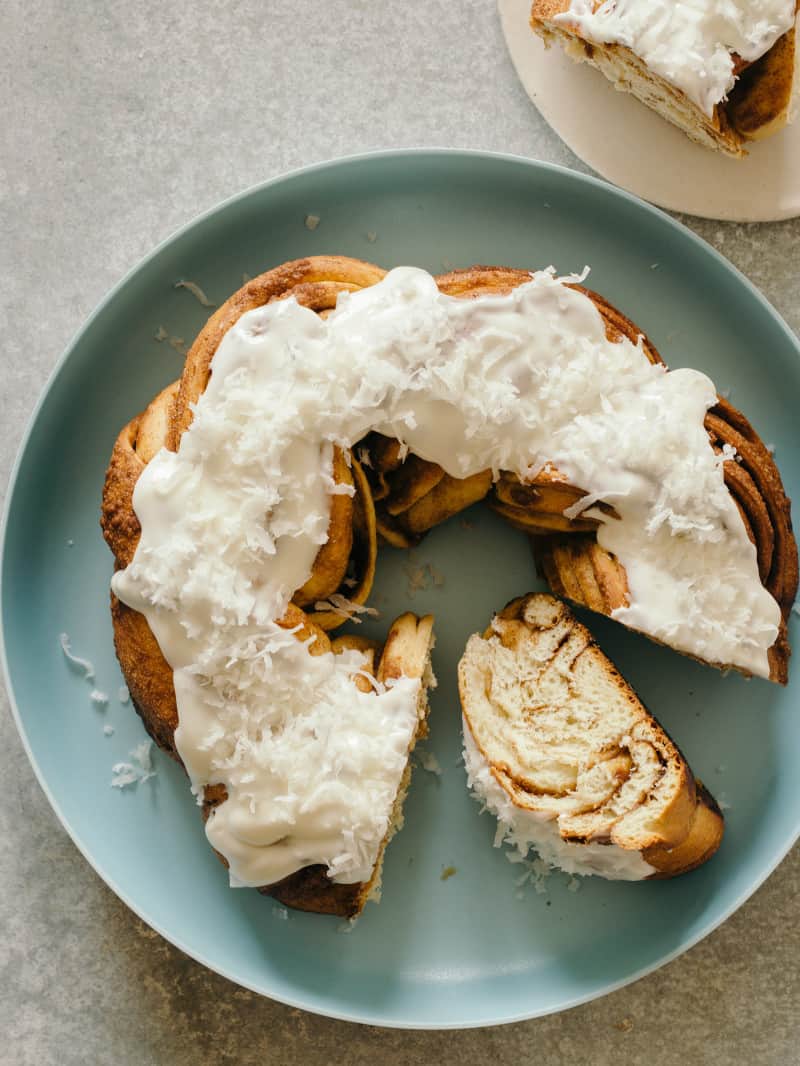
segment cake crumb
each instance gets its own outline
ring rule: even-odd
[[[427,567],[434,586],[438,588],[443,586],[445,582],[444,575],[429,563],[428,562]]]
[[[630,1032],[634,1027],[633,1021],[629,1016],[614,1024],[615,1029],[624,1033]]]
[[[169,335],[168,331],[160,324],[153,339],[160,343],[167,339]]]
[[[118,690],[118,699],[119,703],[123,705],[127,705],[130,699],[130,693],[128,687],[125,685],[121,685]]]
[[[114,734],[114,727],[107,723],[103,728],[103,732],[105,736],[109,737]]]
[[[170,336],[168,340],[169,346],[179,353],[185,356],[187,354],[187,350],[185,346],[185,342],[184,338],[175,336]]]
[[[373,231],[368,231],[366,235],[367,239],[370,243],[374,243],[377,239],[377,233]]]
[[[466,518],[461,518],[460,523],[461,527],[466,530],[470,530],[474,528],[474,523]]]
[[[273,916],[280,920],[289,920],[289,910],[284,906],[277,903],[273,905]]]
[[[429,562],[418,565],[409,565],[404,568],[408,578],[407,587],[407,594],[413,599],[416,592],[426,590],[431,587],[440,588],[445,585],[445,576]]]
[[[304,221],[307,230],[313,231],[320,225],[321,217],[313,214],[307,214]]]
[[[443,771],[434,753],[420,749],[416,753],[420,767],[425,771],[439,777],[442,775]]]
[[[454,876],[457,872],[457,868],[451,865],[449,866],[443,867],[440,877],[441,881],[445,881]]]
[[[567,890],[573,893],[577,892],[581,887],[581,882],[579,878],[573,876],[567,884]]]
[[[344,934],[346,935],[352,933],[355,927],[357,921],[357,917],[354,917],[339,924],[336,929],[337,934]]]

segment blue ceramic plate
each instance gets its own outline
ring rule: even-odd
[[[549,876],[543,894],[516,884],[520,871],[492,846],[494,823],[467,795],[460,755],[455,666],[466,639],[510,598],[538,586],[526,540],[481,508],[434,531],[411,556],[384,549],[373,601],[383,614],[378,630],[402,610],[434,611],[437,619],[436,673],[429,746],[442,768],[441,777],[417,770],[406,810],[406,826],[388,850],[381,906],[371,905],[351,933],[334,919],[285,912],[253,891],[228,889],[226,873],[207,847],[196,807],[179,769],[157,753],[157,777],[124,792],[110,789],[111,767],[145,736],[136,714],[116,698],[121,679],[113,651],[107,602],[112,560],[99,534],[98,515],[105,466],[118,429],[181,370],[182,356],[161,335],[191,340],[208,313],[176,280],[190,278],[219,303],[250,276],[294,257],[335,252],[393,265],[417,264],[436,272],[477,262],[574,271],[591,264],[590,283],[646,330],[670,365],[706,370],[773,444],[791,496],[800,482],[799,344],[763,298],[713,250],[661,213],[597,180],[527,160],[452,151],[413,151],[370,156],[313,167],[249,191],[197,220],[154,252],[110,294],[66,353],[41,400],[18,461],[8,502],[2,570],[2,617],[9,684],[19,728],[40,782],[67,830],[101,876],[152,927],[203,964],[260,993],[316,1012],[364,1022],[407,1027],[459,1027],[511,1021],[555,1011],[610,991],[667,961],[713,929],[748,897],[788,850],[800,828],[798,671],[787,689],[715,673],[599,618],[589,620],[598,638],[729,810],[725,842],[710,864],[674,882],[627,884]],[[58,642],[62,630],[95,666],[98,685],[112,696],[105,712],[90,704],[91,687],[66,661]],[[409,575],[428,562],[445,582],[414,591]],[[321,218],[313,232],[303,222],[309,213]]]

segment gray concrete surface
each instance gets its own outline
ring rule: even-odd
[[[375,148],[414,145],[467,146],[521,153],[584,169],[532,109],[507,61],[492,0],[407,0],[403,5],[367,0],[229,0],[227,4],[44,0],[36,5],[6,0],[0,35],[0,336],[0,484],[3,492],[24,423],[59,352],[110,285],[171,230],[232,192],[302,163]],[[444,1033],[382,1031],[326,1020],[255,997],[190,961],[138,921],[96,876],[60,829],[27,764],[2,696],[0,728],[0,1063],[58,1064],[345,1063],[568,1063],[790,1064],[800,1061],[798,885],[800,854],[796,849],[760,891],[720,931],[660,972],[608,998],[559,1015],[499,1029]],[[687,221],[754,280],[796,329],[800,328],[799,222],[756,226]]]

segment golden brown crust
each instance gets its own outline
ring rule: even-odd
[[[175,746],[174,735],[178,725],[178,715],[172,673],[144,616],[128,607],[111,594],[111,610],[115,650],[134,706],[141,718],[148,733],[159,747],[175,760],[181,762]]]
[[[724,831],[724,817],[715,799],[700,781],[696,781],[696,792],[697,800],[689,830],[683,841],[669,848],[654,846],[643,851],[643,859],[659,871],[650,879],[662,879],[688,872],[700,866],[715,854],[721,844]]]

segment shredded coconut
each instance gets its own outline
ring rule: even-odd
[[[329,611],[360,625],[362,619],[358,616],[363,615],[374,617],[379,617],[379,613],[376,608],[353,602],[340,593],[332,593],[327,600],[317,601],[314,606],[315,611],[325,612]]]
[[[83,675],[86,680],[93,681],[95,677],[95,671],[92,663],[88,660],[73,654],[69,638],[66,633],[61,633],[59,638],[62,650],[64,655],[71,665],[75,668],[82,671]]]
[[[109,737],[114,734],[114,727],[109,724],[105,724],[103,728],[103,732],[105,736]]]
[[[105,709],[109,702],[109,696],[104,692],[98,689],[94,689],[90,695],[90,699],[93,704],[99,708]]]
[[[185,289],[192,294],[203,307],[210,308],[217,306],[216,304],[209,300],[204,291],[195,282],[184,280],[180,280],[173,285],[177,289],[181,288]]]
[[[125,684],[119,687],[117,695],[119,703],[123,705],[128,704],[130,697],[130,693],[128,688]]]
[[[112,768],[112,774],[111,787],[121,789],[144,782],[156,775],[152,765],[152,741],[146,740],[129,751],[130,762],[117,762]]]

